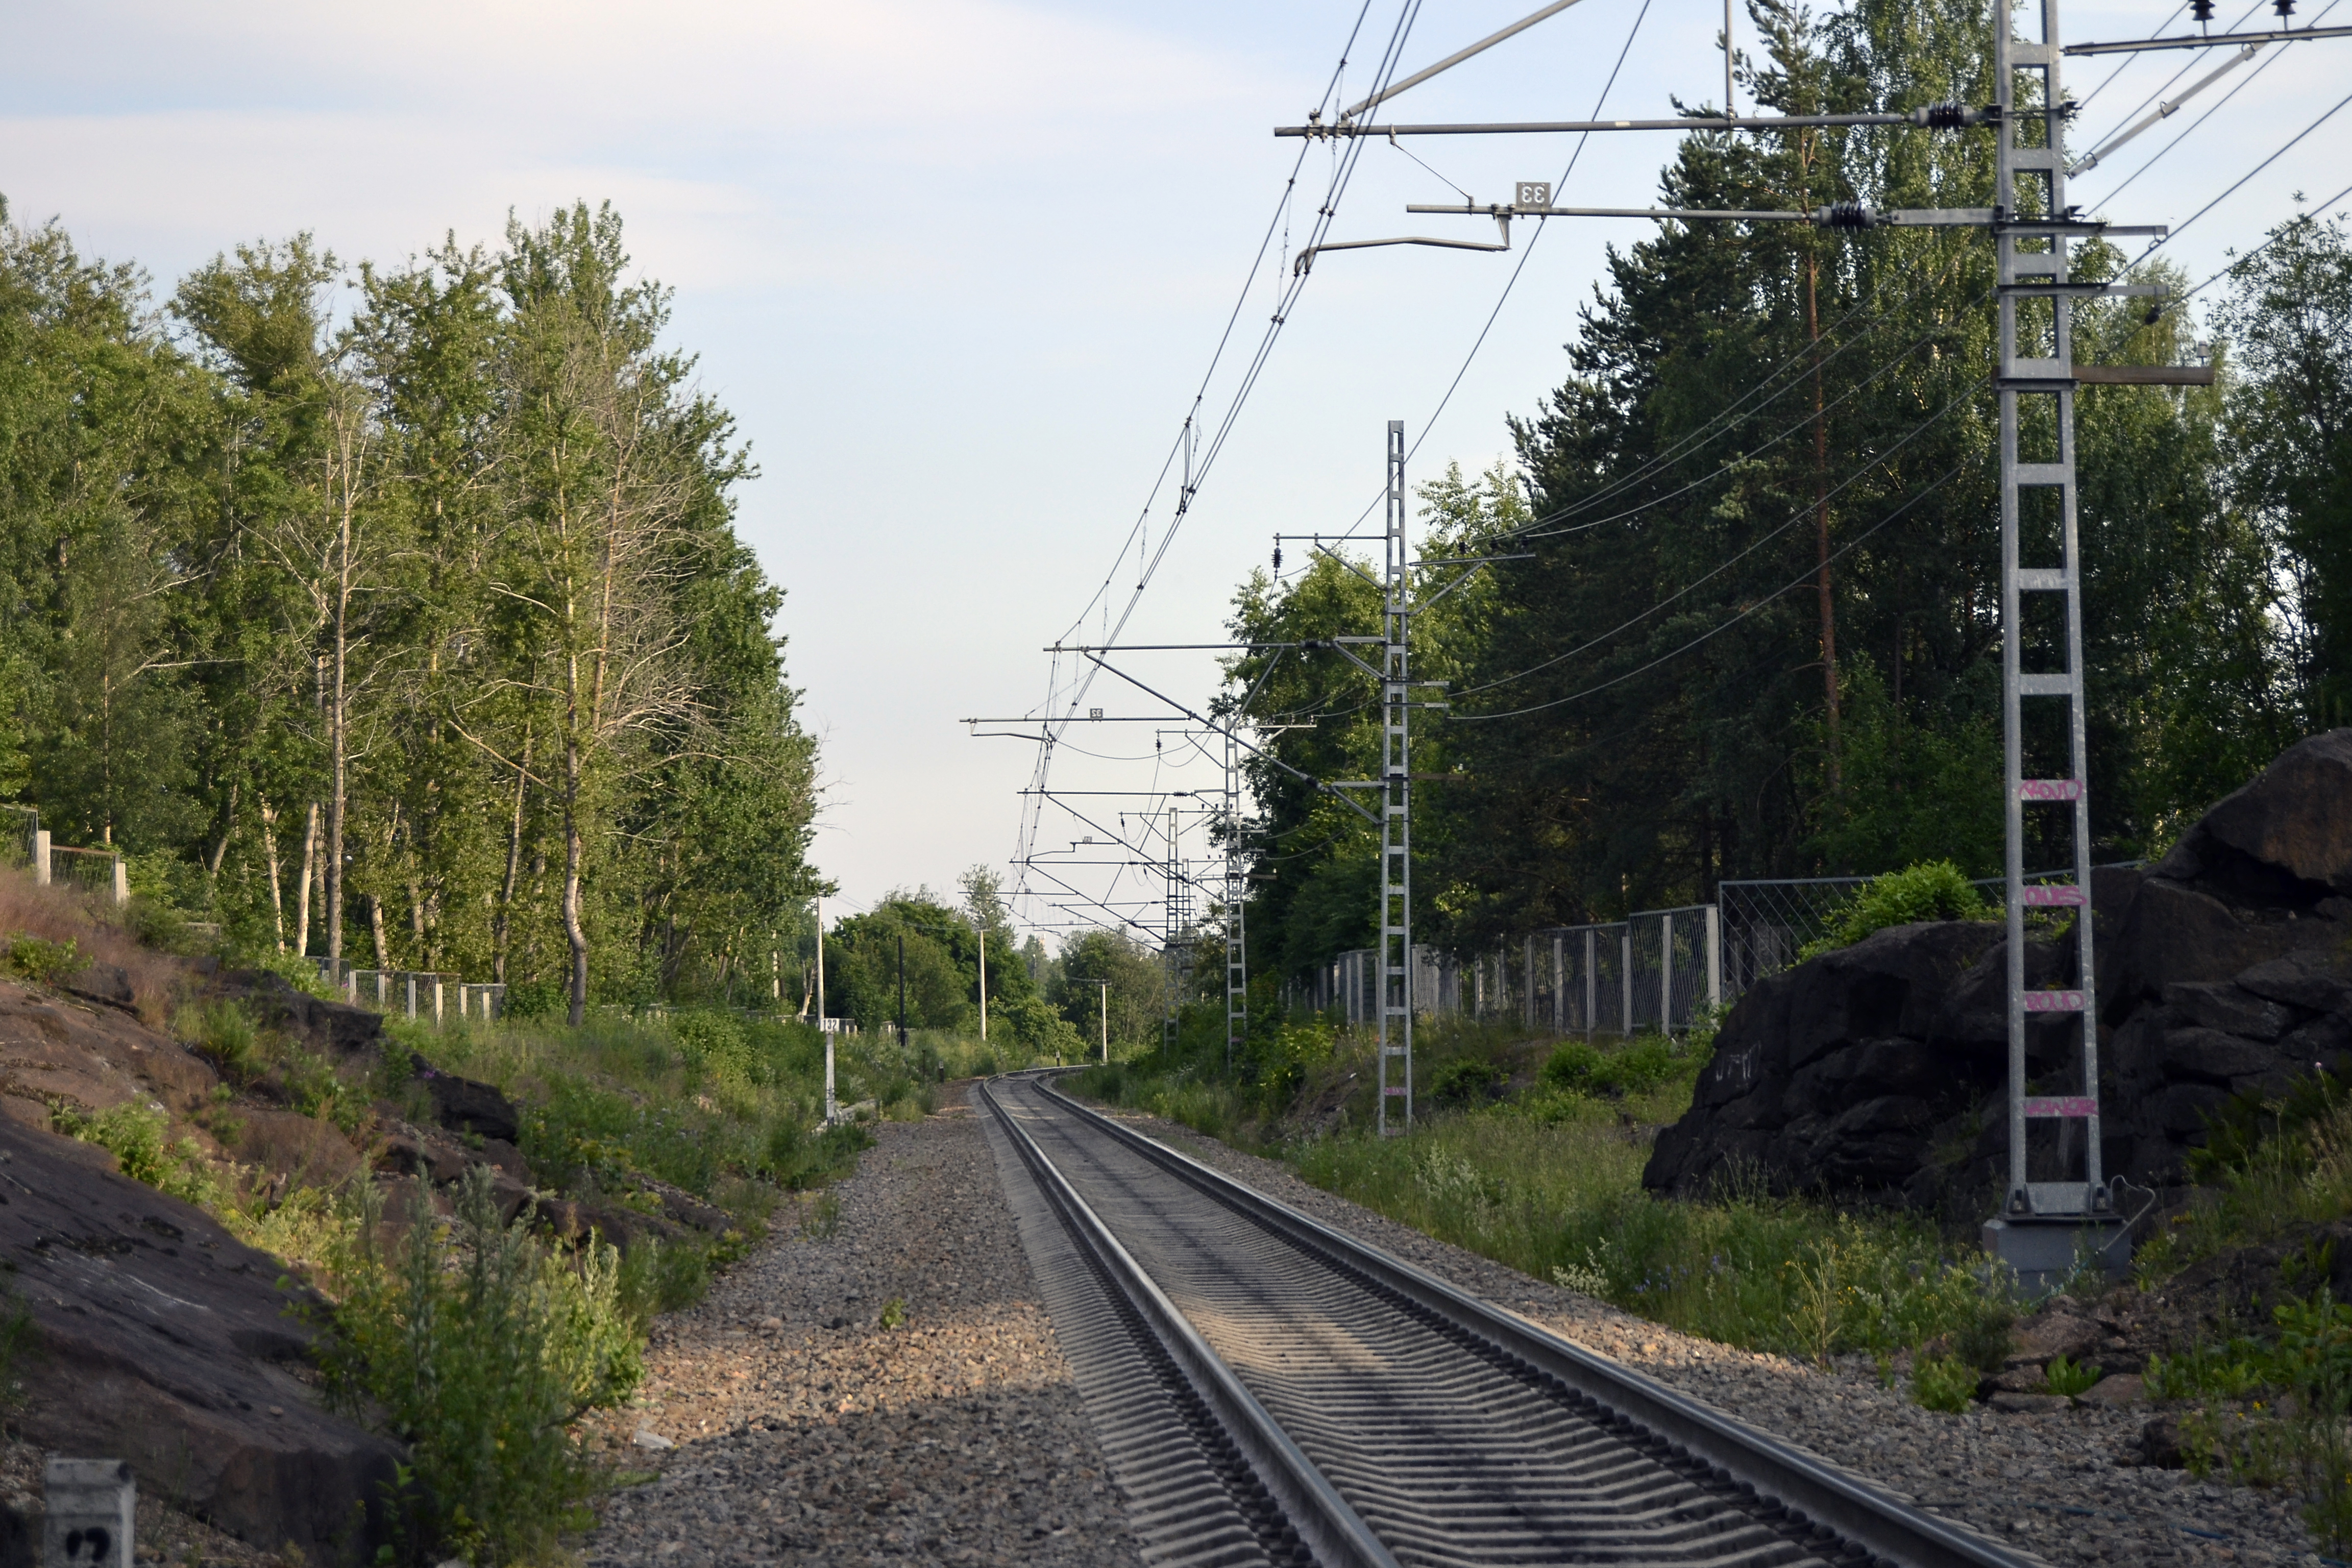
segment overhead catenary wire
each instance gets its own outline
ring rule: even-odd
[[[2172,226],[2168,233],[2155,239],[2130,265],[2136,267],[2197,222],[2352,102],[2352,94],[2348,94],[2320,114],[2315,120],[2181,223]]]
[[[1804,507],[1792,511],[1787,520],[1670,595],[1575,647],[1512,674],[1475,686],[1455,689],[1454,698],[1465,698],[1508,685],[1574,658],[1613,638],[1676,603],[1808,519],[1817,502],[1808,501]],[[1964,393],[1948,399],[1938,410],[1909,429],[1890,447],[1856,468],[1820,500],[1823,501],[1835,499],[1970,401],[1971,394]]]
[[[2273,52],[2259,62],[2226,93],[2158,151],[2152,154],[2099,202],[2093,211],[2102,210],[2201,127],[2238,95],[2287,54],[2284,48]],[[2342,0],[2332,0],[2315,16],[2313,26],[2336,7]]]
[[[1159,551],[1146,562],[1118,620],[1121,630],[1142,596],[1255,384],[1307,281],[1302,275],[1283,284],[1275,310],[1208,448],[1195,466],[1200,415],[1277,228],[1286,237],[1290,202],[1308,149],[1303,144],[1238,296],[1176,438],[1148,493],[1145,507],[1117,554],[1123,561],[1129,542],[1139,542],[1159,495],[1180,459],[1185,463],[1184,483],[1172,519],[1163,530]],[[1066,717],[1056,712],[1064,695],[1058,655],[1049,666],[1043,739],[1033,771],[1032,784],[1041,786],[1049,779],[1057,721],[1066,725],[1095,678],[1094,668],[1079,670]],[[1310,231],[1309,244],[1328,231],[1361,153],[1360,142],[1335,159],[1334,172]],[[1420,0],[1405,0],[1373,75],[1376,90],[1392,77]],[[1320,107],[1331,105],[1370,7],[1370,0],[1364,0],[1339,61],[1324,90]],[[1117,565],[1073,621],[1065,641],[1100,606],[1104,613],[1106,642],[1117,640],[1108,615],[1110,585],[1118,569]],[[1037,826],[1034,805],[1024,808],[1015,859],[1024,858]],[[1015,897],[1025,890],[1016,878]]]
[[[2125,57],[2108,75],[2087,95],[2078,101],[2078,109],[2086,108],[2132,64],[2143,57],[2136,53]],[[2183,4],[2176,7],[2154,31],[2159,36],[2165,27],[2168,26],[2189,8],[2185,0]],[[2126,121],[2140,110],[2137,109],[2124,117]],[[2144,100],[2141,108],[2145,108],[2147,101],[2152,101],[2156,94],[2151,94],[2148,100]],[[2254,0],[2254,6],[2261,5],[2261,0]],[[2164,89],[2160,88],[2156,90],[2159,93]],[[2251,16],[2252,6],[2247,14]],[[2183,66],[2183,71],[2189,68]]]
[[[1738,613],[1682,645],[1639,666],[1564,697],[1507,710],[1479,714],[1450,713],[1454,722],[1477,722],[1510,718],[1559,707],[1601,692],[1682,656],[1745,620],[1790,591],[1816,581],[1818,566],[1810,566],[1797,577],[1747,605]],[[1925,487],[1916,490],[1898,507],[1834,551],[1826,559],[1836,562],[1967,470],[1970,460],[1965,458]]]
[[[2260,245],[2242,257],[2237,258],[2190,289],[2167,299],[2163,305],[2152,314],[2150,324],[2163,314],[2177,309],[2216,282],[2245,267],[2283,239],[2289,231],[2289,225],[2283,225]],[[2318,216],[2352,194],[2351,184],[2315,205],[2305,216]]]

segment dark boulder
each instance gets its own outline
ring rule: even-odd
[[[520,1114],[513,1102],[494,1086],[435,1069],[420,1057],[412,1056],[412,1069],[425,1086],[434,1104],[436,1120],[443,1128],[510,1144],[520,1142]]]
[[[379,1503],[399,1457],[394,1446],[323,1410],[299,1372],[311,1338],[275,1259],[239,1243],[203,1212],[110,1171],[102,1151],[0,1119],[0,1249],[38,1340],[24,1368],[24,1436],[50,1451],[123,1457],[134,1465],[141,1485],[259,1547],[318,1562],[366,1562],[386,1538]]]
[[[1723,1182],[1760,1178],[1771,1190],[1899,1194],[1920,1166],[1920,1154],[1939,1124],[1968,1112],[2004,1071],[2005,1040],[1998,1010],[1977,1001],[2001,952],[2000,928],[1985,922],[1936,922],[1892,928],[1761,982],[1737,1003],[1717,1037],[1715,1054],[1699,1079],[1691,1112],[1659,1137],[1643,1179],[1652,1189],[1695,1196]],[[2036,950],[2039,966],[2055,961]]]
[[[2273,1095],[2315,1069],[2352,1076],[2352,729],[2306,739],[2207,814],[2156,868],[2095,876],[2104,1168],[2159,1186],[2177,1184],[2210,1117],[2234,1097]],[[1885,1198],[1955,1212],[1983,1202],[2006,1171],[2006,942],[1998,926],[1951,923],[1895,928],[1759,983],[1730,1012],[1687,1115],[1660,1134],[1643,1180],[1654,1190],[1691,1195],[1732,1178],[1777,1190]],[[2028,1069],[2033,1093],[2078,1092],[2074,1026],[2053,1016],[2029,1023]],[[2073,944],[2030,944],[2026,955],[2029,987],[2074,984]],[[2037,1122],[2029,1158],[2075,1163],[2078,1123]]]

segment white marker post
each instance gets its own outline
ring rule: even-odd
[[[80,1459],[52,1457],[47,1460],[45,1477],[43,1564],[51,1568],[132,1568],[136,1496],[131,1466],[121,1459]]]

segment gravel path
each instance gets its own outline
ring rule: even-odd
[[[918,1124],[882,1123],[856,1175],[833,1187],[838,1226],[824,1226],[824,1201],[803,1206],[814,1226],[779,1237],[728,1272],[703,1303],[656,1326],[641,1405],[602,1429],[630,1468],[657,1472],[643,1484],[614,1491],[599,1507],[600,1523],[576,1544],[590,1568],[646,1563],[1007,1563],[1111,1567],[1140,1562],[1094,1434],[1035,1292],[989,1147],[959,1088],[939,1114]]]
[[[1778,1356],[1753,1353],[1684,1335],[1444,1243],[1302,1181],[1287,1166],[1242,1152],[1160,1119],[1118,1111],[1120,1120],[1286,1203],[1588,1347],[1600,1351],[1869,1478],[1930,1510],[1965,1521],[2011,1546],[2059,1564],[2316,1563],[2294,1502],[2258,1490],[2210,1483],[2137,1463],[2146,1407],[2103,1410],[2084,1407],[2041,1415],[1932,1414],[1882,1387],[1866,1363],[1822,1373]]]

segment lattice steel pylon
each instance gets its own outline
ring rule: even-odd
[[[1381,1136],[1411,1130],[1412,1119],[1412,955],[1410,703],[1408,649],[1411,613],[1402,421],[1390,421],[1387,429],[1387,477],[1381,667],[1382,749],[1379,779],[1381,882],[1380,917],[1378,1037],[1378,1127]],[[1396,1126],[1390,1124],[1389,1101],[1401,1099],[1403,1112]],[[1391,1063],[1399,1068],[1397,1081],[1391,1082]]]
[[[1240,721],[1237,714],[1229,721],[1224,731],[1224,781],[1223,807],[1226,837],[1223,884],[1223,920],[1225,982],[1225,1064],[1228,1074],[1244,1047],[1247,1019],[1244,906],[1247,886],[1242,814],[1243,777],[1240,743],[1234,729]]]
[[[1180,847],[1181,809],[1172,803],[1169,807],[1165,844],[1164,949],[1168,985],[1167,1013],[1163,1023],[1163,1056],[1173,1053],[1181,1002],[1191,974],[1189,931],[1192,920],[1192,882],[1185,873]]]
[[[2098,1095],[2095,986],[2076,479],[2075,395],[2070,294],[2105,291],[2068,281],[2069,230],[2063,129],[2071,109],[2060,88],[2059,0],[2040,0],[2042,42],[2015,38],[2009,6],[1995,6],[1997,331],[2006,844],[2010,1172],[2000,1216],[1987,1226],[1987,1246],[2026,1275],[2069,1268],[2082,1239],[2102,1253],[2114,1236],[2114,1206],[2103,1180]],[[2028,988],[2025,920],[2028,907],[2073,908],[2078,975],[2073,987]],[[2056,1014],[2077,1022],[2080,1071],[2073,1093],[2042,1097],[2028,1093],[2028,1018]],[[2074,876],[2072,886],[2025,886],[2023,872],[2028,805],[2069,806]],[[2042,699],[2065,704],[2065,777],[2026,777],[2025,704]],[[2027,595],[2051,595],[2062,608],[2055,670],[2026,670]],[[2044,1119],[2060,1121],[2059,1179],[2033,1181],[2029,1167],[2028,1128]],[[2071,1176],[2076,1128],[2080,1127],[2080,1178]],[[2040,87],[2020,106],[2019,78]]]

